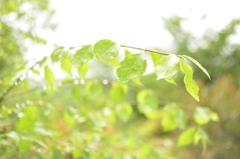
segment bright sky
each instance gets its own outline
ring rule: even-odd
[[[180,0],[100,0],[70,0],[66,1],[55,0],[51,0],[51,6],[58,12],[54,18],[54,19],[59,25],[58,29],[53,33],[49,32],[41,32],[41,36],[48,40],[48,46],[34,46],[29,50],[28,59],[38,59],[51,53],[54,43],[63,46],[76,46],[86,44],[92,44],[101,39],[109,39],[121,44],[145,48],[146,47],[153,47],[167,48],[171,42],[171,37],[163,27],[161,17],[169,17],[175,14],[189,19],[189,22],[185,23],[185,26],[196,35],[200,36],[205,29],[210,27],[219,30],[234,18],[240,17],[240,10],[239,12],[240,1],[236,0]],[[200,20],[203,15],[207,15],[206,19]]]

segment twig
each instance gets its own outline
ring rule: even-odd
[[[119,45],[122,47],[125,47],[139,50],[151,52],[160,54],[165,55],[171,55],[171,53],[167,53],[158,51],[145,48],[146,49],[135,47],[123,45]],[[183,55],[177,55],[175,56],[181,57],[185,56]]]
[[[119,45],[122,47],[130,48],[139,50],[146,51],[159,54],[166,55],[171,55],[173,54],[169,53],[158,51],[145,48],[141,48],[135,47],[124,45]],[[88,45],[78,45],[80,46],[71,47],[68,49],[73,49],[77,47],[81,47],[86,46]],[[182,58],[180,57],[184,57],[184,55],[176,55],[175,53],[176,56]]]
[[[1,95],[0,100],[0,105],[2,102],[5,98],[16,85],[14,84],[17,82],[19,82],[22,76],[21,76],[17,78],[13,83],[6,91],[6,92]],[[27,72],[35,67],[33,66],[35,66],[40,62],[37,62],[29,68],[26,72],[27,73],[29,73]]]

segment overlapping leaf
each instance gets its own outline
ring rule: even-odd
[[[73,56],[73,60],[72,60],[75,65],[80,66],[85,62],[87,62],[92,59],[93,59],[93,46],[91,45],[88,45],[84,46],[80,49],[76,51],[76,52]]]
[[[110,40],[104,39],[105,40],[101,40],[97,42],[94,46],[94,50],[93,51],[94,55],[96,55],[99,60],[103,62],[106,62],[117,57],[119,53],[120,47],[120,45]]]
[[[137,78],[141,76],[142,76],[146,69],[146,61],[145,57],[143,53],[138,53],[140,54],[131,54],[126,57],[120,64],[120,65],[117,70],[117,74],[120,82],[125,83],[127,83],[130,79]]]
[[[45,72],[44,76],[46,80],[49,87],[52,88],[54,84],[55,80],[53,72],[50,70],[48,66],[45,66],[44,69],[44,74]]]
[[[177,56],[172,54],[172,55],[163,56],[158,60],[158,64],[155,69],[155,72],[157,76],[157,80],[164,78],[169,78],[176,74],[179,70],[179,64],[178,66],[179,58]]]
[[[184,57],[185,57],[191,61],[199,67],[209,78],[210,79],[211,79],[209,74],[205,68],[196,60],[191,57],[184,55]]]
[[[195,81],[193,79],[193,72],[192,67],[182,60],[180,58],[180,64],[182,72],[185,74],[184,81],[186,88],[190,95],[194,97],[197,101],[199,101],[199,97],[198,92],[199,92],[199,88]]]

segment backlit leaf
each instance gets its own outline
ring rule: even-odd
[[[53,88],[53,87],[55,80],[54,75],[51,70],[50,70],[48,66],[45,66],[44,69],[45,76],[44,76],[46,80],[49,87],[52,88]]]
[[[52,52],[51,57],[52,62],[57,62],[62,60],[63,58],[64,60],[65,54],[64,47],[59,47],[57,48]]]
[[[133,82],[139,85],[143,86],[143,85],[140,80],[139,78],[133,78],[133,80],[132,78]]]
[[[126,103],[127,104],[117,105],[116,110],[118,116],[124,121],[128,121],[131,115],[133,110],[132,111],[132,106],[131,105]]]
[[[75,65],[80,66],[84,63],[89,61],[89,60],[93,59],[93,46],[91,45],[88,45],[84,46],[80,49],[76,51],[76,52],[73,56],[73,60],[72,60]]]
[[[79,75],[82,80],[86,81],[86,75],[88,70],[90,66],[88,62],[86,62],[81,65],[82,66],[77,67]]]
[[[51,158],[56,159],[64,159],[64,156],[62,151],[56,148],[54,148],[53,153],[53,157]]]
[[[185,62],[181,59],[180,60],[180,64],[182,72],[185,74],[184,81],[186,88],[190,95],[196,99],[198,101],[199,101],[199,97],[198,92],[199,94],[199,88],[195,81],[193,79],[193,72],[192,67]]]
[[[157,76],[157,80],[164,78],[169,78],[176,74],[180,69],[179,68],[179,58],[175,55],[172,54],[172,55],[163,56],[158,60],[158,64],[156,68],[155,67],[155,72]]]
[[[189,128],[185,131],[182,133],[181,134],[178,139],[178,146],[184,146],[188,145],[192,143],[194,138],[194,134],[196,130],[196,128],[194,127],[190,127],[192,128]]]
[[[117,74],[119,78],[119,81],[123,83],[127,83],[130,79],[137,78],[141,76],[142,76],[146,69],[146,61],[145,57],[143,53],[138,53],[140,54],[132,54],[127,56],[120,64],[120,65],[117,70]]]
[[[156,111],[158,107],[158,100],[157,96],[150,91],[148,90],[144,90],[140,91],[137,95],[138,109],[141,113],[142,113],[148,117],[152,117],[153,114],[150,113],[152,113]],[[149,113],[150,115],[148,116]]]
[[[194,119],[197,124],[202,125],[207,123],[211,120],[214,121],[218,121],[219,119],[218,114],[214,112],[212,112],[209,108],[203,107],[197,107],[197,108],[194,113]]]
[[[166,81],[172,84],[177,85],[175,81],[173,79],[169,78],[164,78]]]
[[[94,52],[93,50],[94,55],[97,55],[98,59],[103,62],[105,62],[109,61],[109,60],[117,57],[119,53],[120,47],[120,45],[110,40],[104,39],[105,40],[101,40],[97,42],[94,46]]]
[[[121,103],[124,99],[125,95],[127,92],[127,85],[126,85],[119,83],[113,83],[112,85],[112,89],[110,90],[109,95],[112,100],[115,104],[117,104]]]
[[[118,67],[120,63],[119,62],[117,59],[110,59],[109,61],[114,67]]]
[[[154,53],[152,52],[150,52],[151,57],[155,68],[156,67],[157,67],[159,59],[162,58],[163,55]]]
[[[94,98],[100,95],[103,91],[102,85],[100,83],[92,81],[91,81],[87,83],[86,87],[87,93],[89,97]]]
[[[167,105],[165,106],[164,107],[164,114],[162,119],[161,122],[162,128],[163,126],[164,131],[168,131],[175,130],[177,128],[184,129],[186,125],[187,121],[187,118],[183,111],[183,110],[176,106],[172,105]]]
[[[66,58],[62,60],[61,63],[61,67],[64,71],[70,75],[72,75],[72,64],[70,60]]]
[[[209,78],[211,80],[210,76],[206,69],[196,60],[191,57],[184,55],[184,57],[188,58],[188,59],[198,66]]]

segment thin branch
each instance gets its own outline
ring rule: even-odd
[[[12,85],[10,85],[10,87],[5,91],[6,92],[2,94],[0,98],[0,105],[5,98],[16,85],[14,84],[17,82],[19,82],[22,76],[21,76],[19,77],[14,81]],[[29,68],[26,72],[27,73],[29,73],[27,72],[35,67],[33,66],[35,66],[40,62],[37,62]]]
[[[159,54],[166,55],[171,55],[173,54],[169,53],[158,51],[145,48],[141,48],[135,47],[125,45],[121,45],[119,46],[124,47],[134,49],[145,51],[146,51]],[[80,46],[71,47],[68,49],[73,49],[77,47],[81,47],[86,46],[88,45],[78,45]],[[176,56],[182,58],[180,57],[184,57],[184,55],[176,55],[175,53]]]
[[[119,45],[122,47],[130,48],[139,50],[151,52],[164,55],[171,55],[171,53],[162,52],[158,51],[145,48],[146,49],[135,47],[123,45]],[[183,55],[177,55],[175,56],[181,57],[185,56]]]

